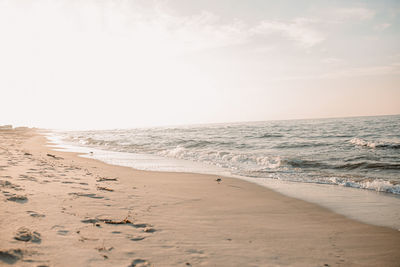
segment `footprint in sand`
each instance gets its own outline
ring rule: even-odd
[[[13,194],[7,198],[8,201],[12,201],[18,203],[25,203],[29,200],[28,199],[27,197],[22,195],[17,195]]]
[[[136,259],[132,261],[131,265],[127,266],[130,267],[150,267],[151,265],[147,260],[141,259]]]
[[[81,220],[82,223],[93,224],[99,227],[101,227],[100,222],[102,222],[106,224],[117,225],[129,225],[135,228],[144,228],[142,232],[149,233],[153,233],[157,230],[153,228],[148,224],[144,223],[135,223],[127,218],[120,220],[105,219],[97,218],[89,218],[87,219]],[[127,236],[133,241],[137,241],[142,240],[146,237],[136,236],[137,237]],[[121,233],[119,232],[112,232],[115,233]]]
[[[17,231],[14,238],[15,239],[19,241],[30,242],[39,243],[41,242],[40,233],[33,231],[33,232],[27,228],[26,227],[22,227],[17,230]]]
[[[67,230],[58,230],[57,233],[59,235],[65,236],[68,235],[69,231]]]
[[[93,193],[77,193],[73,192],[75,193],[69,193],[69,195],[74,195],[78,197],[82,196],[83,197],[87,197],[97,199],[101,199],[105,198],[103,196],[99,196]]]
[[[97,219],[85,219],[80,221],[83,223],[87,223],[94,224],[99,222],[99,220]]]
[[[8,250],[0,250],[0,261],[4,262],[8,264],[13,264],[15,263],[22,258],[23,254],[22,250],[20,249],[10,249]]]
[[[74,189],[83,190],[87,191],[91,189],[77,186],[72,186],[69,188]]]
[[[127,238],[132,241],[140,241],[145,239],[147,237],[143,236],[138,236],[140,235],[136,236],[128,235]]]
[[[46,216],[43,214],[38,213],[34,211],[26,211],[30,216],[38,218],[42,218]]]
[[[65,230],[65,226],[59,225],[54,225],[50,228],[53,230],[57,230],[57,234],[60,235],[65,236],[69,234],[70,232],[69,230]]]
[[[0,170],[4,170],[9,166],[6,166],[2,165],[1,167],[0,165]]]
[[[28,180],[37,182],[37,179],[33,177],[26,175],[19,175],[19,178],[23,180]]]
[[[99,179],[97,179],[97,182],[114,181],[118,181],[118,178],[113,178],[99,177]]]
[[[153,233],[157,230],[155,229],[150,227],[146,227],[143,231],[144,232],[149,233]]]
[[[204,254],[204,251],[202,250],[193,249],[189,249],[185,251],[191,254]]]
[[[20,188],[22,187],[16,184],[14,184],[6,180],[0,180],[0,187],[12,189],[16,190],[14,191],[20,191],[25,189]]]

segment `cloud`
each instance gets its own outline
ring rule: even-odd
[[[44,45],[64,47],[77,40],[86,41],[89,46],[114,48],[120,40],[122,45],[121,49],[129,46],[129,54],[139,50],[142,55],[144,50],[154,54],[174,55],[191,51],[239,44],[247,42],[249,38],[246,27],[243,22],[236,20],[221,23],[220,17],[210,12],[205,11],[189,16],[177,15],[164,4],[159,3],[143,5],[138,2],[126,1],[122,0],[117,3],[113,1],[87,1],[80,3],[73,1],[62,1],[58,2],[38,1],[31,5],[18,5],[11,2],[0,9],[0,33],[11,42]],[[85,49],[85,41],[80,45]],[[21,40],[20,36],[30,40]]]
[[[339,64],[344,62],[344,60],[340,58],[337,58],[332,57],[328,58],[322,59],[322,62],[328,64]]]
[[[207,11],[203,11],[197,14],[189,16],[177,16],[172,12],[167,9],[159,8],[156,14],[145,19],[149,27],[148,32],[162,32],[163,36],[175,42],[177,47],[181,47],[182,50],[198,50],[244,44],[253,42],[257,37],[264,36],[275,36],[279,35],[301,47],[309,48],[321,43],[324,39],[323,35],[311,27],[315,21],[304,18],[299,18],[285,22],[270,20],[264,20],[250,25],[241,20],[237,19],[226,22],[222,22],[220,17],[213,13]],[[282,39],[281,38],[271,39],[270,41]],[[184,44],[183,48],[180,44]]]
[[[169,38],[183,44],[187,49],[194,50],[221,47],[241,44],[247,42],[248,40],[247,28],[243,22],[239,20],[235,20],[229,23],[223,23],[220,21],[220,17],[210,12],[204,11],[198,14],[190,16],[183,16],[179,17],[166,13],[162,14],[156,21],[155,26],[165,30],[165,34],[170,36]]]
[[[381,31],[383,31],[392,25],[388,23],[381,23],[383,24],[379,24],[374,26],[374,30]]]
[[[366,20],[375,17],[375,11],[364,7],[333,8],[328,10],[314,10],[319,16],[314,19],[299,18],[288,20],[265,20],[250,22],[238,19],[224,20],[217,14],[206,11],[191,15],[178,14],[168,5],[168,1],[133,1],[89,0],[84,2],[76,1],[51,1],[39,0],[33,4],[19,5],[9,2],[0,8],[0,31],[5,32],[13,40],[16,32],[20,32],[21,36],[32,37],[33,40],[17,40],[18,42],[51,44],[54,46],[66,46],[74,40],[87,39],[95,45],[108,47],[117,46],[117,41],[121,41],[130,54],[139,51],[141,56],[145,50],[157,55],[173,55],[207,49],[248,44],[252,45],[258,43],[261,39],[261,46],[268,47],[272,44],[288,42],[302,48],[311,48],[323,42],[330,31],[322,31],[326,24],[335,20],[342,22],[346,20]],[[378,30],[383,30],[391,26],[387,22],[374,27]],[[6,10],[14,5],[14,10]]]
[[[373,10],[368,8],[362,7],[325,7],[323,8],[317,8],[311,9],[314,15],[314,19],[323,24],[339,24],[351,22],[358,22],[370,20],[374,18],[377,13]]]
[[[302,18],[303,19],[297,19],[289,22],[271,21],[265,20],[261,22],[256,26],[250,30],[254,34],[264,35],[279,34],[303,47],[308,48],[316,45],[324,41],[323,35],[310,27],[310,25],[313,21]]]
[[[354,8],[337,8],[332,10],[331,13],[335,16],[336,20],[344,21],[351,20],[367,20],[372,19],[375,15],[375,11],[367,8],[361,7],[358,7]]]

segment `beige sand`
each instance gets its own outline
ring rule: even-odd
[[[281,195],[265,188],[237,179],[223,178],[221,183],[215,182],[216,176],[182,173],[146,172],[110,165],[91,159],[79,158],[76,153],[55,152],[46,147],[44,137],[25,129],[13,130],[1,129],[0,137],[0,265],[31,266],[400,266],[400,232],[388,228],[372,226],[354,221],[315,205]]]

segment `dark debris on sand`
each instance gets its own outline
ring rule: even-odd
[[[112,192],[115,190],[105,187],[98,186],[97,189],[100,190]]]

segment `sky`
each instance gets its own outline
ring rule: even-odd
[[[103,129],[228,122],[400,114],[400,1],[377,0],[350,1],[300,0],[296,1],[238,0],[47,0],[0,0],[0,124],[59,129]]]

